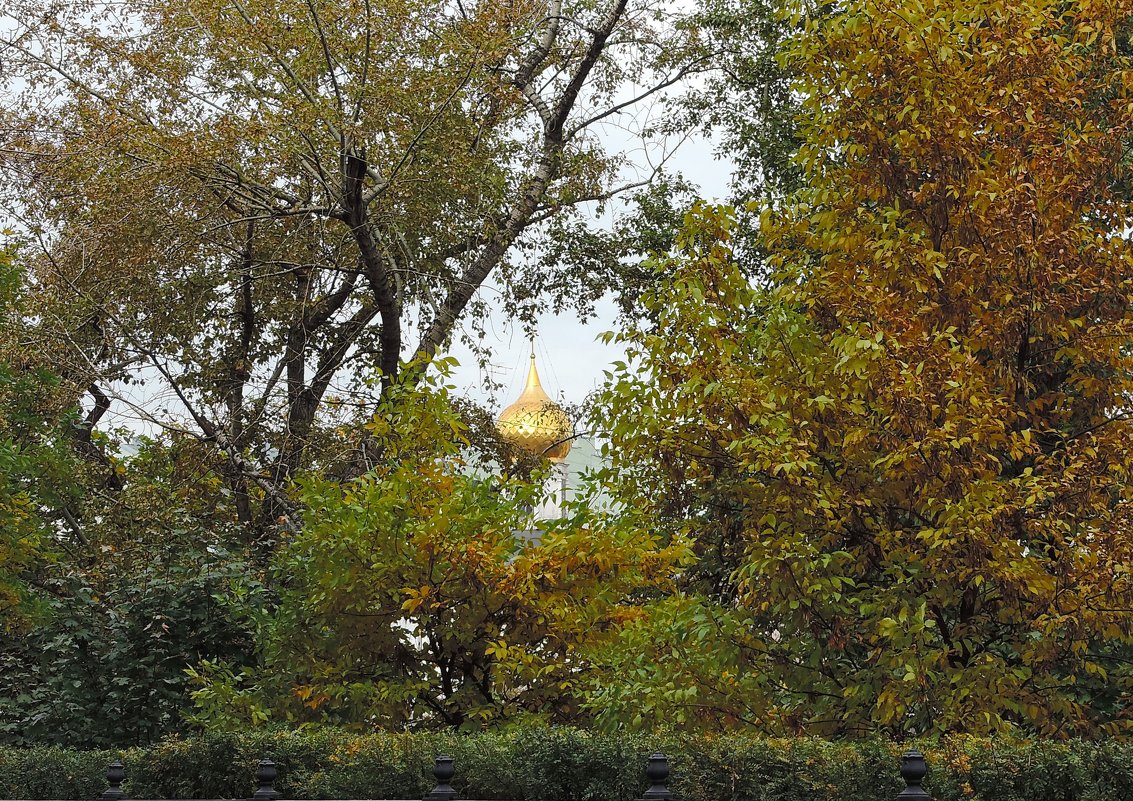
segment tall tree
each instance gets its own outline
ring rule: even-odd
[[[613,429],[613,456],[627,482],[628,499],[697,538],[698,549],[724,566],[658,609],[666,625],[642,626],[609,661],[611,681],[593,701],[614,716],[643,695],[692,719],[824,733],[1026,730],[1049,735],[1127,731],[1133,690],[1129,654],[1133,641],[1133,347],[1133,260],[1128,145],[1133,139],[1128,3],[854,0],[831,17],[809,19],[792,47],[804,105],[802,162],[807,186],[779,210],[764,213],[761,236],[776,269],[773,289],[755,289],[731,255],[729,215],[702,207],[691,217],[678,254],[657,264],[673,278],[653,299],[657,322],[625,336],[642,374],[622,371],[604,416],[627,421]],[[654,667],[636,658],[651,636],[689,659]]]
[[[194,433],[222,453],[242,521],[268,523],[293,511],[282,489],[299,468],[310,463],[322,435],[360,410],[366,419],[406,359],[426,360],[487,307],[476,295],[484,285],[525,296],[533,285],[557,290],[559,299],[587,299],[593,262],[555,261],[572,279],[548,282],[533,266],[568,216],[649,179],[649,174],[622,178],[625,156],[604,147],[599,132],[673,86],[700,63],[664,5],[648,0],[473,2],[430,0],[208,0],[111,3],[14,1],[6,6],[5,203],[40,241],[42,254],[32,262],[42,324],[40,352],[55,362],[98,421],[112,399],[131,405],[144,420]]]

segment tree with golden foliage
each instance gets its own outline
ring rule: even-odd
[[[1129,145],[1133,140],[1133,64],[1128,43],[1133,5],[1123,0],[1066,4],[1047,0],[855,0],[821,21],[804,18],[791,52],[804,98],[802,165],[808,185],[787,203],[764,211],[761,234],[773,277],[765,284],[742,273],[731,258],[728,213],[703,207],[691,215],[678,252],[657,264],[673,277],[653,301],[656,323],[623,336],[634,360],[604,400],[609,414],[633,421],[614,426],[612,453],[627,498],[694,539],[702,558],[683,595],[671,597],[607,659],[612,683],[592,699],[613,719],[642,702],[659,718],[825,733],[1011,730],[1056,735],[1128,732],[1133,674],[1133,261]],[[652,665],[638,655],[657,640],[683,658]]]
[[[588,667],[582,652],[610,639],[623,624],[643,614],[634,598],[671,588],[673,564],[683,556],[681,545],[662,546],[647,528],[610,530],[586,505],[562,500],[564,517],[541,520],[534,511],[549,497],[544,475],[525,480],[480,460],[445,386],[395,386],[369,428],[382,447],[383,459],[364,475],[344,483],[311,477],[300,492],[309,513],[305,529],[285,541],[276,556],[280,602],[258,618],[262,664],[243,668],[213,659],[193,669],[197,721],[215,728],[240,728],[259,723],[321,723],[354,727],[481,729],[529,718],[562,723],[587,720],[579,705],[579,687]]]

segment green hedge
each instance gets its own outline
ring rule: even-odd
[[[254,733],[168,740],[154,746],[117,752],[0,748],[0,797],[7,799],[94,799],[105,787],[105,766],[116,757],[124,759],[128,778],[124,788],[132,798],[248,798],[253,791],[255,767],[261,757],[270,756],[280,767],[276,789],[289,799],[416,799],[432,788],[432,757],[446,753],[457,760],[455,785],[463,798],[529,801],[631,801],[645,790],[644,763],[649,752],[660,748],[670,757],[673,790],[686,801],[891,801],[902,785],[896,768],[901,746],[877,742],[832,742],[811,738],[775,740],[750,736],[598,735],[571,729],[537,728],[463,737],[444,734],[379,734],[358,736],[338,731]],[[978,739],[957,739],[922,746],[931,767],[926,785],[937,801],[1103,801],[1133,797],[1133,745],[1085,742],[1016,744]]]

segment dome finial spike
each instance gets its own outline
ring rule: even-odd
[[[532,391],[536,391],[546,398],[545,393],[541,385],[541,381],[536,368],[536,357],[534,351],[534,346],[532,341],[532,351],[530,357],[530,364],[525,389],[525,393]]]

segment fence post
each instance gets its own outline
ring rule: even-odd
[[[258,787],[252,797],[253,801],[274,801],[279,798],[279,793],[273,789],[274,782],[278,776],[278,772],[274,762],[269,759],[265,758],[260,761],[256,771],[256,779]]]
[[[646,768],[646,775],[650,782],[650,786],[639,801],[673,801],[674,797],[668,788],[668,781],[670,772],[666,756],[659,751],[654,753],[649,757]]]
[[[109,786],[99,797],[104,801],[119,801],[125,798],[124,791],[120,788],[125,776],[124,767],[120,760],[116,760],[109,764],[106,774],[106,778]]]
[[[910,749],[901,758],[900,772],[907,786],[899,792],[897,796],[898,801],[932,801],[931,795],[920,785],[927,773],[927,766],[926,761],[922,753],[914,749]]]
[[[455,774],[454,760],[447,756],[436,757],[433,769],[433,774],[438,784],[425,796],[424,801],[451,801],[456,798],[457,793],[450,783]]]

